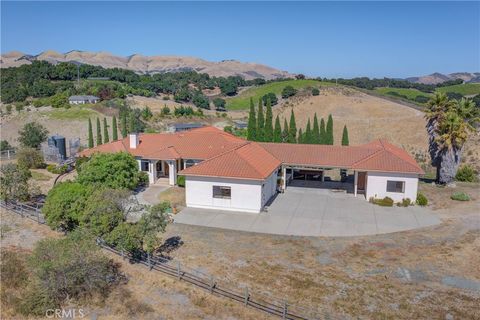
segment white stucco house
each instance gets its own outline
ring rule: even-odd
[[[75,96],[70,96],[68,100],[69,100],[69,104],[74,105],[83,104],[87,104],[89,103],[94,104],[100,101],[100,98],[95,96],[89,95],[73,95]]]
[[[139,164],[139,170],[147,172],[151,184],[160,183],[177,184],[178,175],[185,176],[186,205],[190,207],[259,213],[278,191],[284,192],[290,183],[296,179],[316,179],[321,186],[324,180],[324,171],[334,169],[348,170],[353,173],[353,181],[349,183],[354,197],[360,196],[366,199],[391,197],[396,203],[408,198],[414,202],[416,198],[419,178],[424,172],[406,151],[383,140],[378,140],[364,145],[354,146],[344,146],[250,142],[213,127],[204,127],[181,132],[172,133],[130,134],[127,138],[84,150],[80,155],[89,156],[96,152],[127,152],[135,156]]]

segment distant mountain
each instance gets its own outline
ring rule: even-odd
[[[107,52],[90,52],[74,50],[64,54],[49,50],[36,55],[29,55],[16,51],[11,52],[1,55],[0,67],[2,68],[19,66],[25,64],[29,64],[33,61],[38,60],[43,60],[54,64],[60,62],[75,62],[111,68],[115,67],[132,70],[140,74],[148,74],[172,72],[188,71],[192,70],[201,73],[206,73],[212,76],[239,76],[248,80],[258,78],[262,78],[268,80],[273,79],[293,77],[295,75],[265,65],[253,63],[247,63],[234,60],[225,60],[218,62],[212,62],[197,58],[191,57],[169,56],[145,56],[137,54],[126,57],[115,56]]]
[[[438,73],[434,73],[430,75],[415,77],[410,77],[405,80],[415,83],[430,84],[438,84],[450,80],[462,79],[464,82],[469,83],[476,82],[480,82],[480,73],[476,72],[477,73],[461,72],[456,72],[458,73],[444,74]]]

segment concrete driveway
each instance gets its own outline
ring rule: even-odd
[[[267,211],[259,214],[203,209],[191,208],[184,208],[175,218],[175,222],[186,224],[261,233],[286,235],[307,236],[356,236],[381,234],[408,230],[440,224],[440,219],[428,209],[417,206],[405,207],[382,207],[368,203],[360,195],[357,199],[350,194],[336,193],[330,190],[295,187],[289,187],[284,194],[279,194],[270,206]]]

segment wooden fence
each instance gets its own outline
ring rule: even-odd
[[[151,271],[156,271],[189,283],[194,285],[207,291],[214,295],[231,299],[243,304],[247,307],[251,307],[283,319],[295,320],[314,319],[341,319],[326,312],[289,303],[285,300],[275,298],[269,294],[263,294],[256,292],[252,292],[248,287],[244,286],[243,287],[227,282],[194,268],[190,268],[178,261],[169,260],[159,256],[152,256],[144,252],[137,252],[134,254],[114,247],[108,244],[102,238],[97,238],[96,242],[98,246],[121,257],[133,263],[138,263],[145,266]],[[1,201],[0,206],[11,211],[36,222],[42,224],[46,223],[41,211],[41,207],[20,203],[6,203]]]

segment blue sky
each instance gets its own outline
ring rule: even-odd
[[[65,53],[71,50],[104,51],[125,56],[135,53],[147,55],[171,55],[194,56],[213,61],[228,59],[262,63],[293,72],[325,77],[353,77],[358,76],[381,77],[403,77],[427,74],[435,72],[480,71],[480,2],[218,2],[1,2],[1,53],[16,50],[35,55],[49,49]]]

